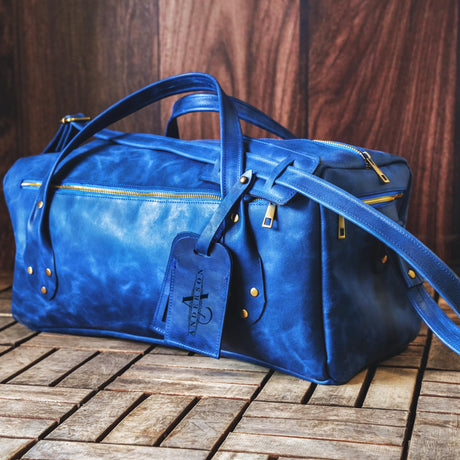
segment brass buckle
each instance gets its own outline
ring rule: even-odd
[[[74,117],[66,116],[61,119],[61,123],[63,124],[73,122],[91,121],[91,117]]]

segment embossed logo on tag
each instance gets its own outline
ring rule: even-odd
[[[170,259],[171,280],[165,332],[165,343],[191,350],[215,357],[219,357],[222,332],[227,302],[231,267],[231,257],[227,249],[220,243],[214,243],[213,248],[209,255],[200,255],[194,249],[199,235],[179,234],[172,245]]]
[[[208,299],[209,294],[203,294],[204,272],[203,270],[198,270],[193,287],[192,295],[187,297],[183,297],[182,301],[189,309],[188,334],[195,336],[199,324],[207,325],[212,319],[212,309],[208,306],[203,307],[203,299]]]

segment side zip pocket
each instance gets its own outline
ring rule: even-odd
[[[396,192],[389,195],[375,195],[367,197],[361,198],[363,202],[374,207],[378,208],[379,206],[387,204],[403,197],[405,193],[401,192]],[[340,240],[346,239],[346,234],[345,221],[344,216],[338,215],[338,227],[337,238]]]

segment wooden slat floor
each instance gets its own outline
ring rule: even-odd
[[[460,358],[444,346],[423,327],[420,334],[404,353],[358,375],[345,386],[320,386],[256,366],[227,359],[216,360],[176,350],[134,342],[33,332],[13,320],[10,310],[9,276],[0,276],[0,458],[53,459],[172,459],[265,460],[297,458],[360,459],[453,459],[460,458]]]

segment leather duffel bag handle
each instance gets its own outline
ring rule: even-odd
[[[211,93],[196,93],[184,96],[175,102],[170,119],[168,121],[165,131],[165,136],[179,139],[179,132],[177,122],[177,118],[184,115],[195,112],[219,112],[219,102],[217,96]],[[235,108],[240,119],[269,132],[283,139],[294,139],[297,137],[283,126],[255,107],[245,102],[233,97],[229,97]]]
[[[168,78],[147,86],[133,93],[110,107],[86,124],[82,130],[69,142],[59,155],[39,189],[27,226],[27,237],[24,258],[25,264],[34,265],[40,267],[36,281],[41,286],[44,297],[49,300],[54,297],[57,287],[57,279],[54,254],[49,235],[49,229],[46,222],[51,195],[51,181],[59,167],[64,165],[70,153],[81,144],[106,127],[151,104],[167,97],[191,91],[212,91],[216,93],[219,103],[221,141],[220,164],[220,180],[221,196],[225,197],[232,186],[243,173],[243,146],[241,129],[237,115],[232,103],[223,91],[215,78],[207,74],[199,73],[189,73]]]

